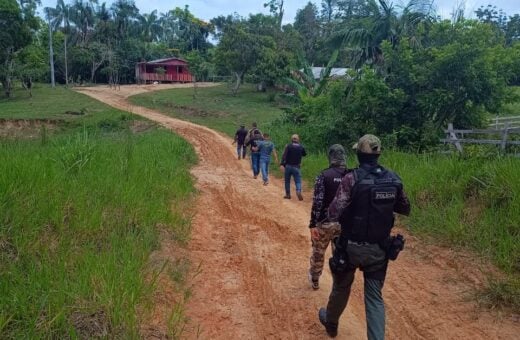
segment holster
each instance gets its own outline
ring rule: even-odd
[[[405,240],[403,236],[404,235],[398,234],[394,236],[390,236],[386,239],[380,243],[380,247],[386,252],[387,259],[392,260],[392,261],[396,260],[400,252],[404,249],[405,241]]]
[[[334,241],[335,245],[332,257],[329,260],[329,265],[330,269],[333,274],[339,274],[343,273],[348,270],[349,265],[348,256],[346,246],[347,246],[346,242],[341,242],[341,238],[337,237]]]

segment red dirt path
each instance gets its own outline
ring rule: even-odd
[[[192,236],[188,251],[192,264],[201,264],[201,272],[193,280],[193,294],[187,306],[187,313],[190,319],[181,337],[208,339],[326,339],[325,333],[317,319],[317,309],[326,303],[331,284],[330,274],[325,270],[320,291],[311,291],[307,280],[308,258],[310,254],[308,223],[311,193],[305,193],[305,202],[283,200],[283,183],[276,178],[265,188],[259,180],[252,179],[247,161],[237,161],[229,138],[208,128],[169,117],[157,111],[131,105],[127,100],[128,96],[165,87],[141,86],[122,86],[119,92],[104,87],[84,88],[79,91],[119,109],[129,111],[157,122],[181,135],[195,147],[200,161],[192,171],[200,191],[196,204]],[[430,246],[408,235],[407,248],[396,262],[391,264],[384,290],[387,312],[387,339],[520,339],[520,324],[510,315],[498,316],[494,313],[477,308],[469,296],[486,281],[483,271],[490,270],[490,266],[479,263],[469,255],[440,247]],[[349,305],[340,322],[339,339],[366,339],[366,333],[361,276],[357,276]],[[176,294],[167,282],[161,282],[154,306],[155,318],[146,328],[145,337],[161,338],[168,333],[167,318]],[[156,256],[173,261],[180,255],[166,239]]]

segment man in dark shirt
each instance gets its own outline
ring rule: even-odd
[[[295,134],[291,138],[291,143],[286,145],[282,158],[281,166],[283,167],[284,176],[285,182],[285,191],[286,193],[284,197],[286,199],[291,199],[290,187],[290,183],[291,177],[295,177],[294,178],[296,189],[296,193],[299,200],[303,200],[302,191],[301,177],[301,173],[300,169],[302,157],[307,155],[304,147],[300,143],[299,135]]]
[[[327,306],[319,310],[319,319],[330,336],[336,337],[339,319],[347,304],[355,272],[358,268],[364,272],[364,291],[368,340],[385,339],[385,312],[382,291],[388,264],[388,256],[381,246],[390,236],[395,213],[406,215],[410,214],[410,204],[406,195],[400,178],[393,172],[382,167],[378,162],[381,151],[381,141],[374,135],[364,135],[355,146],[360,167],[345,175],[328,210],[328,221],[339,221],[341,225],[341,234],[332,258],[335,268],[331,267],[333,274],[333,286]]]
[[[251,157],[251,165],[254,179],[256,179],[258,176],[260,172],[260,153],[258,149],[258,142],[263,140],[263,137],[260,131],[260,130],[257,129],[252,132],[253,134],[251,138],[246,142],[246,147],[250,147]]]
[[[246,157],[246,149],[245,140],[248,133],[247,129],[245,129],[245,125],[240,125],[240,128],[236,131],[234,139],[233,144],[237,143],[237,151],[238,159],[240,160],[241,158],[245,159]]]
[[[341,144],[333,144],[328,151],[329,167],[321,172],[316,179],[314,189],[313,202],[309,227],[310,228],[312,245],[312,254],[310,258],[310,264],[309,277],[313,290],[319,289],[319,277],[321,276],[324,264],[324,255],[329,244],[334,239],[340,235],[341,228],[338,222],[330,222],[327,217],[327,212],[329,205],[334,198],[343,177],[347,174],[345,150]]]

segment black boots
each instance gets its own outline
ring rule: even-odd
[[[325,328],[327,333],[330,337],[336,337],[337,335],[338,325],[336,324],[329,323],[327,320],[327,312],[325,308],[320,308],[319,313],[319,319],[321,323]]]

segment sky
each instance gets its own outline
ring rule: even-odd
[[[184,7],[187,3],[191,12],[197,17],[207,21],[220,15],[227,15],[235,12],[242,16],[246,17],[251,13],[268,13],[267,9],[263,7],[264,0],[135,0],[136,5],[140,9],[140,13],[147,13],[157,9],[159,13],[167,11],[176,7]],[[503,9],[509,15],[520,13],[520,0],[434,0],[437,10],[437,14],[444,18],[450,18],[452,12],[455,5],[461,1],[465,2],[466,16],[472,16],[475,10],[482,5],[486,6],[490,3],[496,5],[498,9]],[[298,9],[304,7],[307,2],[304,0],[285,0],[285,12],[284,23],[289,23],[293,21]],[[42,6],[56,6],[56,0],[42,0]],[[312,0],[320,7],[321,0]],[[402,0],[394,0],[395,5]],[[98,0],[101,4],[105,0]],[[114,1],[107,0],[107,4]],[[71,0],[66,1],[64,2],[71,2]]]

